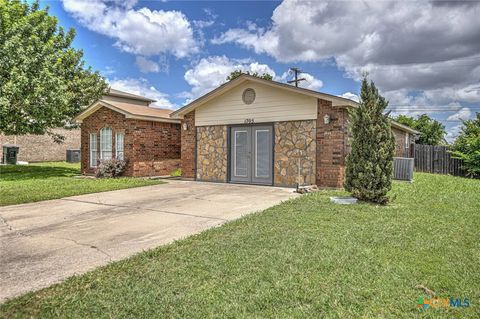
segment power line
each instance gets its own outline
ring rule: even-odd
[[[452,109],[447,109],[447,110],[439,108],[440,109],[428,109],[422,108],[414,109],[416,108],[408,109],[387,109],[389,108],[385,109],[392,112],[418,112],[422,111],[427,112],[458,112],[463,110],[461,109],[456,110]],[[480,112],[480,108],[479,110],[472,109],[468,109],[471,111],[476,112]]]
[[[461,108],[465,107],[472,108],[480,108],[480,105],[468,106],[456,106],[450,105],[432,104],[416,104],[418,105],[412,104],[389,104],[388,107],[393,107],[391,106],[398,107],[440,107],[445,107],[456,108],[461,107]]]
[[[473,61],[480,60],[480,56],[474,56],[476,57],[471,57],[455,59],[439,61],[429,62],[408,62],[400,64],[380,64],[376,65],[374,64],[368,66],[375,68],[409,68],[413,66],[411,65],[416,65],[420,67],[423,65],[430,67],[440,68],[451,67],[470,66],[474,66],[478,65],[477,63],[471,64],[452,64],[458,62],[469,61]],[[445,63],[452,63],[449,65],[440,65]]]
[[[453,120],[443,119],[439,119],[433,118],[433,120],[435,120],[439,122],[462,122],[468,120],[470,119],[459,119]]]

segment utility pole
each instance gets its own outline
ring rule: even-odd
[[[298,68],[294,67],[290,67],[289,70],[294,72],[294,74],[295,80],[288,81],[287,83],[295,83],[295,86],[298,87],[298,83],[301,81],[305,81],[307,79],[303,78],[298,79],[298,75],[302,73],[302,71]]]

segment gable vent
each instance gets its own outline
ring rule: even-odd
[[[255,91],[251,88],[248,88],[244,90],[242,97],[243,102],[246,104],[252,104],[254,101],[256,97],[256,95]]]

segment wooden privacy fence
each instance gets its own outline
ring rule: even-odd
[[[459,159],[453,158],[449,151],[449,147],[447,146],[424,145],[416,144],[414,154],[414,161],[415,171],[442,174],[448,174],[456,176],[465,176],[466,172],[462,169],[463,161]]]

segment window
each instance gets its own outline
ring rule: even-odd
[[[100,130],[100,159],[104,160],[111,159],[112,157],[112,129],[110,128],[104,128]]]
[[[97,144],[97,134],[93,133],[91,133],[90,136],[90,147],[89,145],[90,153],[90,167],[96,167],[97,165],[98,150],[97,149],[98,145]]]
[[[116,158],[119,159],[123,160],[124,158],[124,133],[116,133]]]

